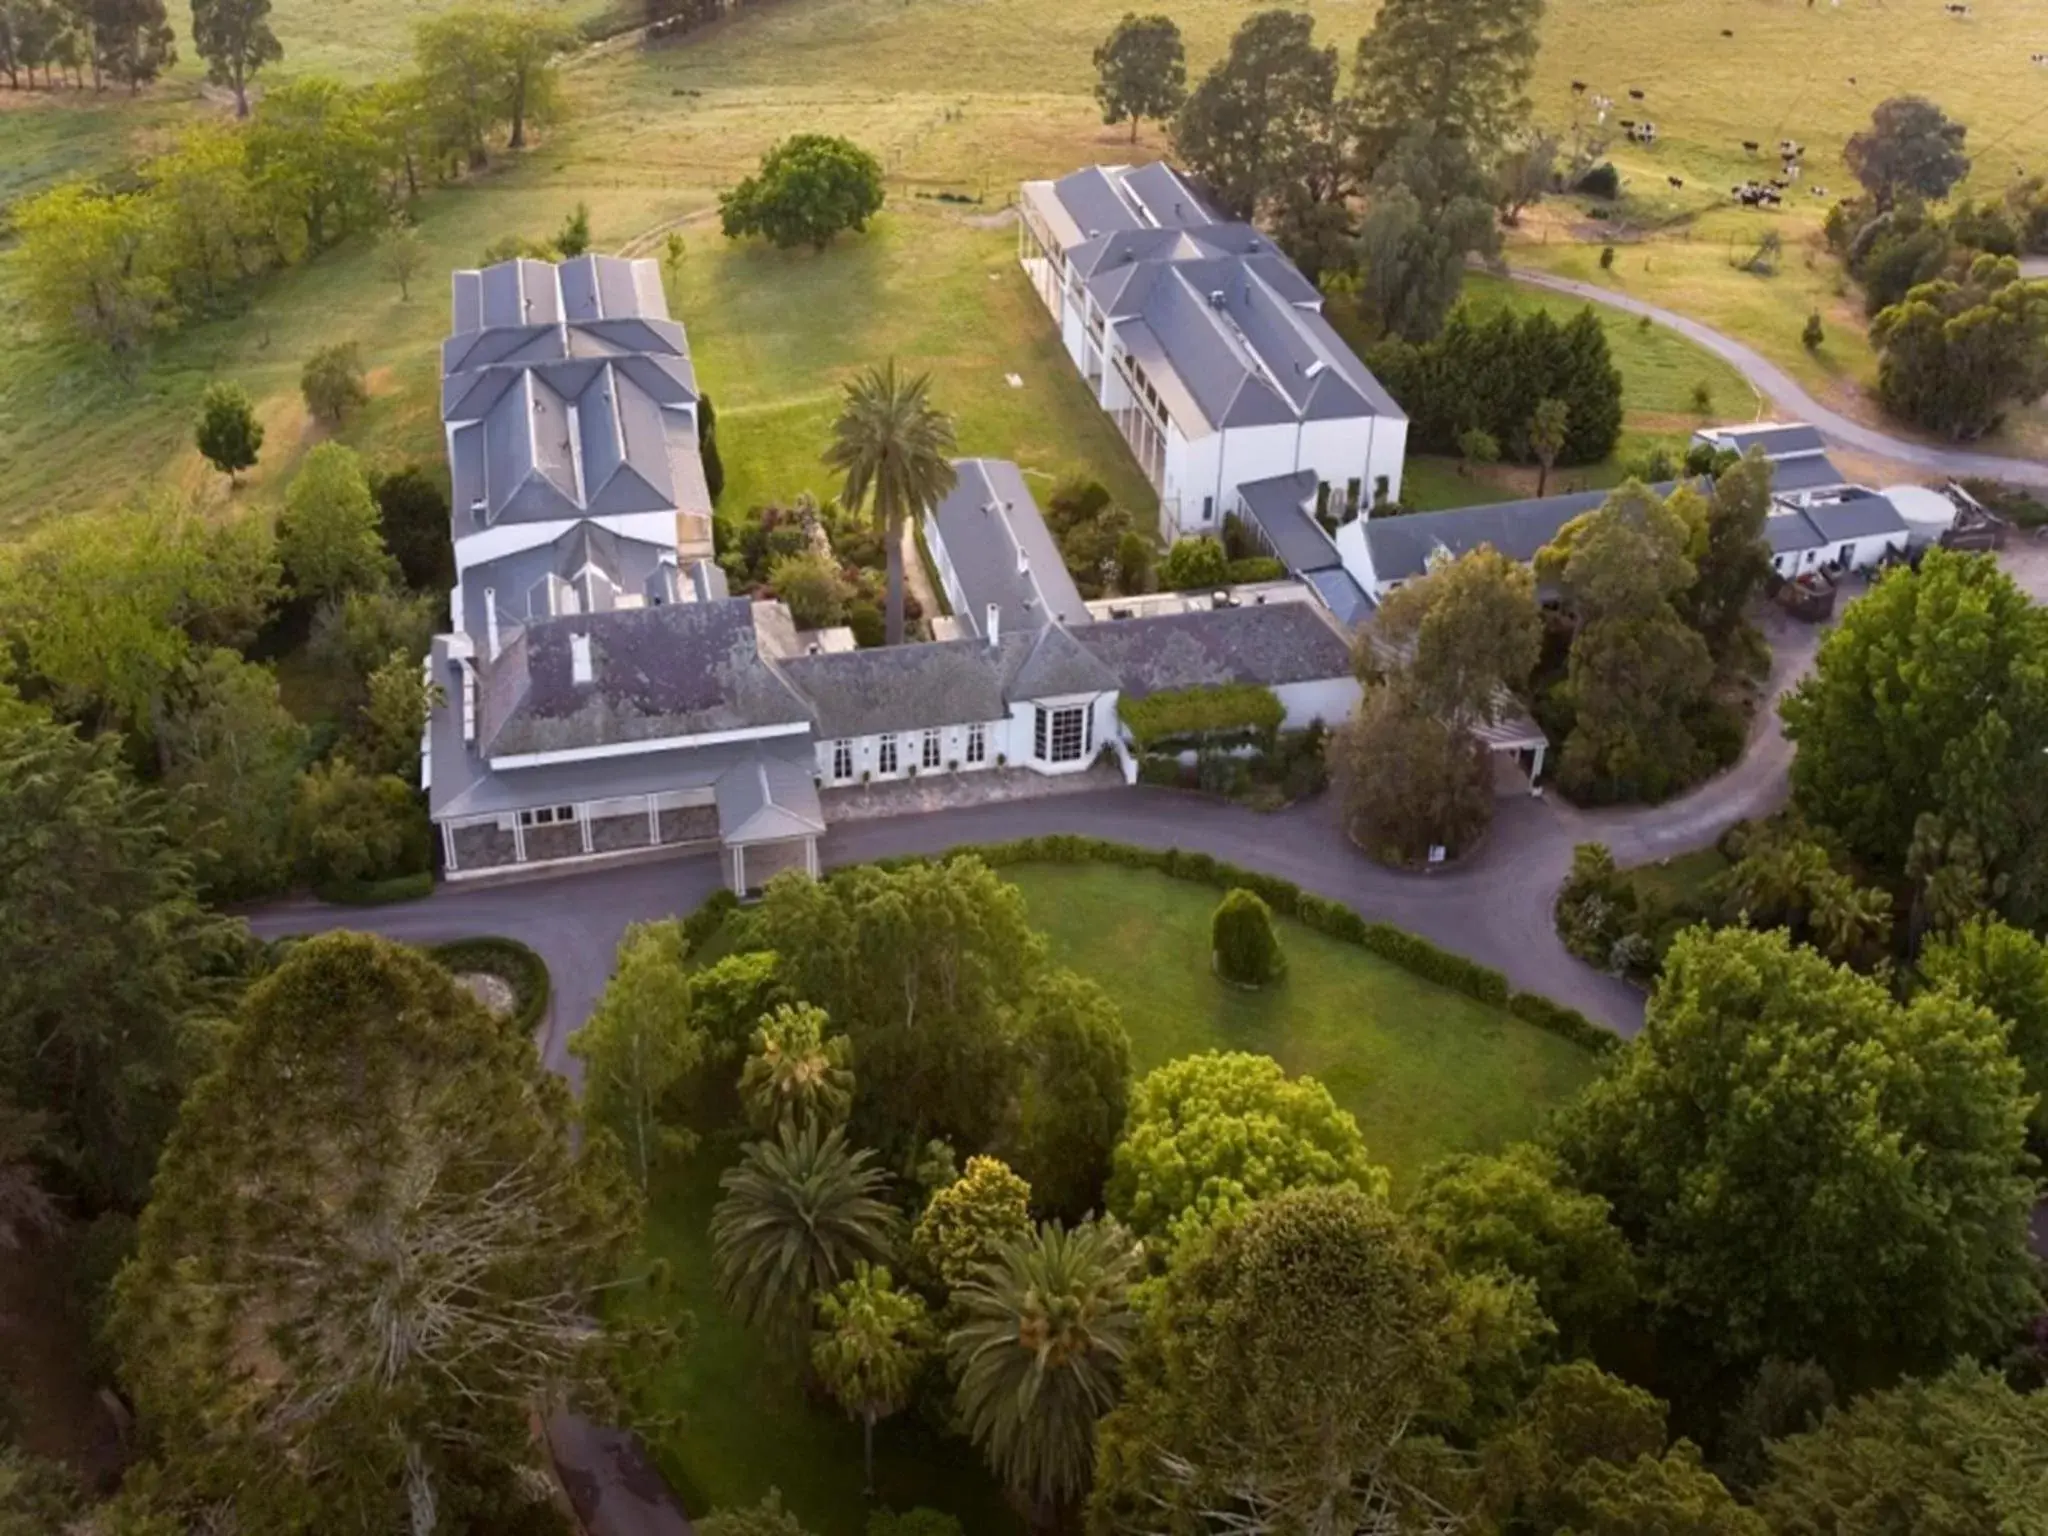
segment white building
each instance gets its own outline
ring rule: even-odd
[[[1022,184],[1019,259],[1060,327],[1063,344],[1103,409],[1112,415],[1160,497],[1162,537],[1216,531],[1224,514],[1239,510],[1239,486],[1305,472],[1314,479],[1316,507],[1340,519],[1400,495],[1407,425],[1404,413],[1323,317],[1321,296],[1265,235],[1248,225],[1221,221],[1170,167],[1159,161],[1142,167],[1093,167],[1057,180]]]

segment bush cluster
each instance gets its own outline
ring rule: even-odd
[[[1226,893],[1212,918],[1212,955],[1216,971],[1223,980],[1239,986],[1259,988],[1282,978],[1286,964],[1268,905],[1254,893],[1235,886]]]
[[[548,1006],[551,994],[551,979],[545,962],[537,952],[519,941],[497,936],[483,936],[438,944],[429,951],[433,958],[451,974],[482,973],[501,978],[513,989],[515,1004],[507,1024],[521,1034],[530,1034],[539,1024]]]
[[[1156,692],[1140,698],[1126,698],[1119,704],[1119,717],[1140,749],[1157,750],[1172,745],[1195,746],[1249,743],[1271,743],[1285,715],[1285,708],[1272,689],[1250,684],[1227,684]]]

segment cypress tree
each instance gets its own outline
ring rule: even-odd
[[[1575,465],[1595,463],[1609,456],[1619,439],[1622,422],[1622,378],[1613,365],[1605,333],[1590,305],[1579,312],[1563,329],[1567,371],[1552,393],[1566,401],[1570,412],[1565,446],[1559,457],[1560,464]]]

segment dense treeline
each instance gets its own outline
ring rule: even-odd
[[[413,74],[375,86],[353,87],[319,76],[303,76],[266,93],[245,130],[200,124],[182,131],[168,150],[140,165],[131,184],[64,183],[16,208],[17,261],[28,313],[47,333],[125,357],[160,331],[241,305],[256,276],[305,259],[356,234],[387,226],[425,186],[485,165],[494,139],[519,149],[530,124],[551,117],[558,103],[552,59],[570,38],[556,22],[532,12],[467,6],[418,24]]]

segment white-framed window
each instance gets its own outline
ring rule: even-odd
[[[521,825],[530,827],[572,822],[576,819],[576,808],[573,804],[524,810],[520,812]]]
[[[967,728],[965,751],[965,761],[971,764],[978,764],[986,761],[987,752],[986,729],[984,724],[977,722]]]
[[[885,735],[879,738],[876,771],[885,776],[898,772],[898,747],[897,738],[893,735]]]
[[[935,770],[941,766],[941,735],[937,729],[927,729],[922,734],[920,762],[923,770]]]
[[[1075,762],[1085,757],[1091,744],[1092,710],[1087,704],[1051,708],[1040,706],[1036,711],[1034,742],[1037,757],[1042,761],[1057,763]]]
[[[835,782],[849,782],[854,776],[854,763],[853,742],[848,739],[838,739],[833,744],[832,767],[832,776]]]

